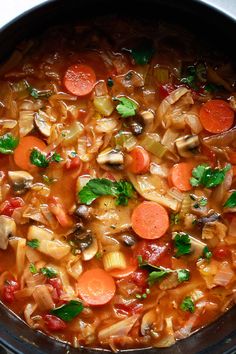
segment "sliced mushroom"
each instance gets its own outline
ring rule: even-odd
[[[137,241],[135,236],[131,234],[121,234],[119,238],[124,245],[128,247],[131,247],[135,245]]]
[[[77,209],[75,211],[75,215],[83,219],[83,220],[87,220],[91,219],[92,213],[92,208],[84,204],[80,204],[82,205],[79,205]]]
[[[33,176],[27,172],[25,171],[9,171],[8,174],[10,180],[13,185],[14,192],[19,195],[24,193],[30,188],[31,188],[33,180]]]
[[[145,334],[146,336],[151,329],[152,329],[153,325],[157,318],[157,312],[153,309],[145,313],[142,319],[141,326],[141,334],[145,336]]]
[[[79,253],[84,251],[91,246],[93,242],[93,238],[91,230],[86,230],[83,226],[82,224],[78,224],[75,230],[72,234],[69,235],[69,241],[71,245],[74,249],[75,253]]]
[[[144,129],[144,122],[142,116],[138,114],[137,114],[133,117],[128,118],[127,123],[127,124],[130,128],[132,133],[136,136],[142,134]]]
[[[82,252],[82,260],[87,261],[91,259],[95,256],[98,251],[98,243],[96,238],[93,238],[92,240],[92,244]]]
[[[39,111],[39,112],[34,114],[34,122],[37,127],[42,134],[47,137],[49,137],[51,132],[51,129],[52,125],[50,120],[47,114],[44,112],[40,110]]]
[[[107,167],[122,168],[122,167],[124,163],[124,156],[122,152],[120,150],[116,149],[107,148],[99,154],[97,158],[97,162],[101,165],[103,165]]]
[[[220,214],[216,213],[212,213],[207,216],[204,216],[198,219],[197,221],[197,225],[201,227],[203,227],[205,224],[213,222],[219,220],[221,218]]]
[[[16,232],[16,225],[14,219],[4,215],[0,215],[0,249],[6,250],[7,249],[9,237],[15,234]]]
[[[199,146],[199,139],[197,135],[186,135],[186,136],[178,138],[175,142],[176,147],[179,155],[182,157],[192,157],[193,155],[196,151]]]
[[[144,123],[144,128],[145,132],[146,132],[150,131],[153,125],[155,116],[153,112],[150,110],[146,110],[148,111],[144,111],[139,114],[142,116]]]

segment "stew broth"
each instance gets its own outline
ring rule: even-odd
[[[236,266],[236,202],[235,179],[236,171],[235,120],[235,73],[229,60],[220,54],[211,55],[195,37],[182,29],[163,24],[156,25],[131,21],[107,19],[96,21],[96,26],[89,22],[51,29],[38,38],[22,43],[13,55],[0,69],[0,278],[1,300],[32,327],[78,347],[85,346],[116,349],[154,346],[167,347],[211,322],[231,307],[235,302]]]

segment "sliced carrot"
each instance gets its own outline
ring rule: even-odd
[[[132,274],[137,269],[138,265],[137,260],[129,256],[126,256],[126,261],[128,266],[124,269],[115,269],[109,272],[110,275],[115,278],[123,278],[128,276]]]
[[[190,179],[192,175],[192,171],[194,167],[194,164],[185,162],[180,163],[176,164],[170,169],[169,181],[172,183],[170,184],[174,186],[177,188],[181,191],[188,191],[192,189],[192,187],[190,183]]]
[[[111,275],[110,275],[102,269],[98,268],[94,268],[96,269],[91,269],[86,271],[79,277],[78,282],[78,291],[80,296],[87,304],[92,305],[102,305],[107,303],[111,300],[115,293],[116,289],[115,283]]]
[[[203,104],[200,110],[200,120],[205,130],[212,133],[217,133],[224,132],[230,129],[232,126],[234,122],[234,112],[230,107],[228,103],[223,100],[217,99],[215,100],[211,100]]]
[[[162,206],[155,202],[148,201],[144,201],[135,208],[132,215],[131,220],[133,230],[141,237],[145,239],[156,239],[162,237],[166,232],[169,227],[169,217],[166,209]]]
[[[32,136],[26,136],[21,138],[19,144],[15,150],[14,153],[14,160],[17,166],[24,170],[31,170],[36,168],[36,166],[32,165],[30,161],[30,156],[31,152],[34,148],[38,149],[42,151],[46,148],[46,144],[43,141],[36,137]]]
[[[70,66],[67,70],[64,77],[64,84],[66,88],[71,94],[79,96],[84,96],[90,93],[93,89],[94,85],[96,81],[96,76],[93,70],[90,66],[83,64],[76,64],[71,66]]]
[[[131,157],[131,161],[128,167],[130,172],[134,173],[135,174],[143,174],[147,172],[148,172],[149,167],[150,163],[150,158],[149,154],[143,147],[139,146],[137,146],[130,152],[129,157]]]

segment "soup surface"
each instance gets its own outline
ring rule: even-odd
[[[25,320],[29,326],[75,345],[116,349],[153,346],[164,347],[171,345],[214,320],[232,306],[235,300],[236,278],[236,135],[235,119],[236,99],[234,88],[235,74],[229,60],[215,52],[212,56],[188,32],[163,24],[154,24],[106,19],[95,24],[85,23],[68,27],[53,28],[40,37],[20,44],[10,59],[0,67],[0,288],[2,302]]]

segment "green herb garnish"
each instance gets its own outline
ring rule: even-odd
[[[34,148],[31,153],[30,156],[30,162],[34,165],[38,167],[44,168],[48,167],[50,162],[56,162],[58,163],[62,161],[63,160],[60,155],[61,154],[55,153],[50,157],[46,157],[48,156],[37,149],[35,148]]]
[[[212,256],[212,252],[209,250],[208,246],[205,246],[203,249],[203,258],[208,259],[206,260],[210,260]]]
[[[236,191],[234,191],[227,200],[224,204],[224,207],[231,208],[232,208],[236,207]]]
[[[136,113],[138,106],[135,102],[130,99],[126,97],[117,97],[112,99],[120,102],[116,107],[117,112],[124,118],[132,116],[134,116]]]
[[[185,269],[180,269],[174,270],[160,266],[155,266],[149,263],[142,260],[142,256],[138,256],[137,258],[138,258],[139,267],[146,269],[149,273],[148,280],[149,285],[151,286],[157,282],[162,280],[169,274],[173,273],[177,273],[178,280],[181,284],[181,282],[189,280],[190,276],[190,274],[189,270]]]
[[[27,241],[27,245],[34,249],[38,248],[40,244],[40,243],[38,239],[33,239],[29,241]]]
[[[80,202],[84,204],[89,205],[100,196],[108,196],[108,195],[116,197],[116,205],[127,205],[128,199],[132,197],[134,191],[131,183],[126,181],[112,181],[108,179],[102,178],[97,178],[95,179],[91,179],[82,189],[79,193]]]
[[[195,306],[193,301],[190,296],[186,296],[188,297],[185,297],[180,306],[180,307],[183,311],[187,311],[193,313],[194,313],[195,309]]]
[[[53,278],[57,277],[57,271],[51,267],[44,267],[40,269],[41,273],[46,277],[49,278]]]
[[[50,177],[46,175],[42,175],[43,182],[48,185],[50,185],[55,182],[58,180],[52,177]]]
[[[175,256],[178,257],[182,256],[183,255],[190,254],[191,252],[191,242],[190,238],[188,234],[184,233],[181,234],[177,233],[174,238],[174,245],[177,251],[176,250]]]
[[[29,268],[29,269],[32,274],[37,274],[38,272],[38,271],[35,265],[33,264],[35,263],[30,263]]]
[[[200,164],[202,165],[199,165],[193,169],[192,174],[193,177],[190,178],[190,184],[194,187],[203,186],[207,188],[212,188],[216,186],[221,184],[224,181],[226,173],[230,170],[231,166],[229,164],[225,167],[222,169],[217,168],[213,169],[209,166],[204,164]]]
[[[67,303],[57,308],[51,310],[51,313],[56,316],[65,321],[68,322],[74,319],[77,315],[81,313],[83,309],[84,308],[82,303],[78,301],[74,300],[72,300]]]
[[[18,145],[19,143],[19,139],[13,136],[12,134],[8,133],[0,137],[0,153],[5,154],[13,154],[14,150]]]

